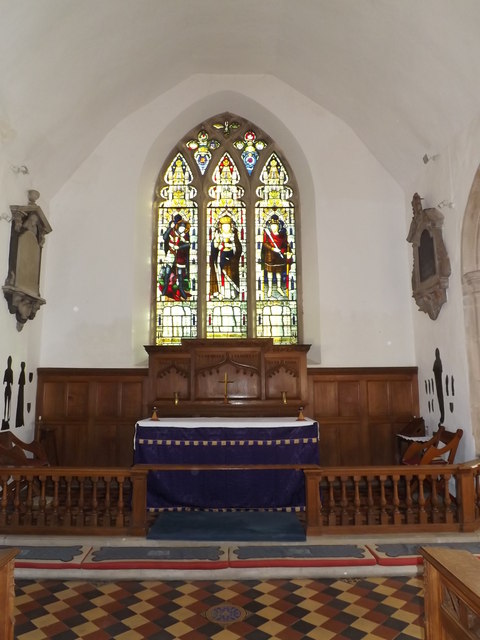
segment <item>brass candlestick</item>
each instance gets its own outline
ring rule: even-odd
[[[151,420],[156,421],[159,419],[157,415],[157,408],[155,407],[153,407],[153,411],[151,416]]]
[[[300,407],[299,409],[298,418],[297,416],[297,421],[304,421],[305,419],[303,412],[303,407]]]
[[[174,394],[174,404],[175,406],[179,404],[179,395],[177,391],[175,391]]]
[[[287,393],[286,391],[282,391],[281,394],[283,404],[287,405]]]

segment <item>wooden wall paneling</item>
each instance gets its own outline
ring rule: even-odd
[[[370,449],[367,431],[362,420],[344,422],[338,425],[338,441],[340,464],[344,466],[366,465],[370,464]]]
[[[66,424],[55,424],[53,428],[55,439],[55,445],[58,458],[58,464],[61,466],[90,466],[88,462],[91,460],[92,454],[89,447],[89,441],[87,437],[88,429],[88,423],[80,423],[70,422]]]
[[[341,464],[339,439],[338,437],[339,429],[337,423],[330,423],[324,419],[321,424],[319,445],[320,463],[323,466],[340,466]]]
[[[88,419],[90,409],[89,402],[89,384],[88,380],[77,381],[67,381],[67,401],[66,414],[68,418],[75,419]]]
[[[393,464],[397,461],[396,434],[412,417],[417,416],[419,410],[417,368],[385,368],[350,368],[333,369],[312,368],[308,370],[308,398],[307,415],[319,421],[321,458],[322,465],[361,465],[377,464],[380,458],[382,464]],[[327,443],[325,449],[321,443]]]
[[[391,422],[380,422],[370,422],[368,425],[368,434],[371,445],[369,448],[370,455],[368,464],[377,465],[390,465],[395,462],[396,454],[396,438],[394,430],[397,425]]]
[[[37,391],[37,414],[47,420],[51,419],[66,417],[67,395],[67,381],[46,381],[42,384],[40,380]],[[38,396],[38,391],[42,391],[40,399]]]
[[[51,450],[56,449],[58,464],[68,466],[130,466],[133,458],[133,436],[136,421],[146,416],[146,390],[147,372],[143,369],[52,369],[38,369],[37,399],[36,414],[43,419],[37,422],[37,438],[42,438],[42,431],[48,431],[48,439],[45,443]]]
[[[153,358],[154,372],[143,369],[38,369],[36,416],[42,416],[42,424],[54,432],[59,464],[69,466],[123,466],[131,464],[135,421],[149,416],[151,397],[165,397],[159,407],[159,415],[175,415],[173,394],[179,384],[185,384],[185,397],[196,400],[192,389],[193,373],[180,358],[178,365],[173,360],[182,352],[175,352],[165,358]],[[419,416],[417,368],[386,368],[309,369],[305,378],[305,415],[316,419],[320,426],[320,453],[323,466],[395,463],[396,434],[414,416]],[[293,402],[282,409],[280,394],[287,390],[290,379],[288,360],[291,356],[286,349],[282,354],[267,354],[265,369],[273,372],[269,379],[271,384],[266,395],[249,380],[248,391],[243,390],[241,377],[235,393],[261,395],[267,396],[254,401],[251,415],[287,415],[297,414],[298,408]],[[223,398],[223,369],[218,375],[215,366],[210,376],[211,392],[217,398]],[[229,361],[228,379],[240,378],[249,367],[237,368]],[[235,405],[217,405],[218,415],[228,415]],[[180,397],[180,409],[188,410],[188,401]]]
[[[118,381],[102,380],[94,382],[90,384],[90,392],[93,397],[93,414],[96,419],[106,419],[116,417],[120,414],[121,390],[121,385]]]
[[[138,420],[139,415],[142,417],[147,417],[144,408],[144,386],[141,381],[124,381],[121,386],[121,391],[120,416],[122,417],[131,419],[135,421]]]
[[[338,385],[336,381],[324,381],[315,376],[309,376],[310,387],[310,396],[308,404],[308,412],[310,417],[321,418],[336,417],[339,415],[338,404]]]
[[[360,380],[340,380],[338,383],[338,412],[340,416],[360,416],[361,412],[362,390]]]
[[[407,415],[418,406],[418,386],[415,381],[411,380],[393,380],[389,381],[390,392],[389,390],[391,416],[392,415]]]
[[[390,414],[389,407],[390,406],[389,399],[389,390],[390,392],[388,381],[384,380],[367,380],[366,384],[367,386],[367,413],[369,417],[373,418],[382,416],[386,416]]]

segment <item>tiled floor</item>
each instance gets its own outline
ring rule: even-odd
[[[250,580],[143,582],[126,581],[114,583],[105,582],[16,580],[15,619],[15,636],[16,640],[168,640],[338,640],[406,640],[423,638],[423,582],[421,577],[398,577],[382,578],[370,577],[361,579],[290,579]]]

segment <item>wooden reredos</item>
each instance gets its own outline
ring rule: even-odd
[[[181,346],[145,346],[149,356],[148,406],[152,410],[156,408],[160,416],[267,416],[296,415],[299,409],[307,403],[307,371],[306,356],[310,345],[274,345],[272,339],[219,340],[185,340]]]

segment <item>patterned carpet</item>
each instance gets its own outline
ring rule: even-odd
[[[358,640],[407,640],[423,638],[423,582],[421,577],[372,578],[346,580],[308,579],[252,581],[220,581],[120,582],[46,581],[16,580],[15,617],[15,636],[16,640],[159,640]]]

